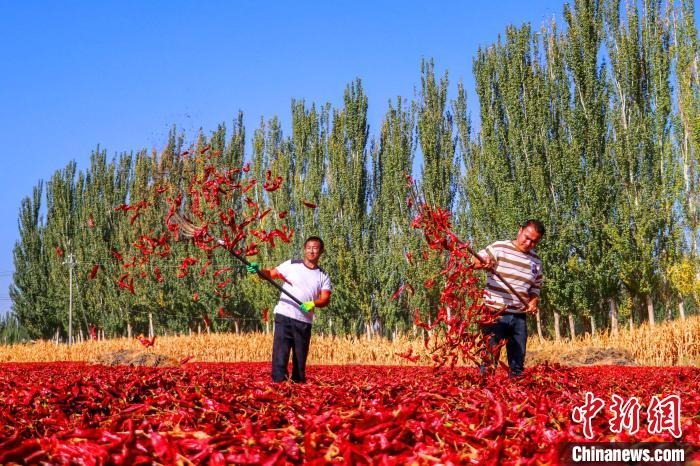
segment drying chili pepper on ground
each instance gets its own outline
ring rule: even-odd
[[[681,398],[681,443],[690,447],[686,461],[700,460],[699,394],[700,368],[538,366],[526,370],[524,377],[516,382],[502,373],[484,381],[473,367],[438,371],[428,367],[355,366],[351,372],[337,366],[317,366],[306,384],[269,384],[267,363],[188,363],[182,366],[163,368],[88,365],[82,363],[0,364],[0,464],[75,464],[79,461],[110,465],[143,464],[371,464],[560,464],[561,452],[568,442],[604,441],[665,442],[676,441],[669,433],[651,434],[645,417],[637,434],[611,433],[608,423],[614,414],[603,409],[593,421],[594,439],[586,440],[582,427],[571,419],[573,408],[583,404],[587,390],[610,401],[613,394],[638,397],[645,413],[654,395],[678,394]]]

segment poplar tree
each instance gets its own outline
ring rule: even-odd
[[[342,109],[333,111],[332,128],[329,135],[326,183],[327,194],[319,204],[319,219],[328,253],[325,262],[333,274],[334,289],[333,298],[333,317],[338,316],[347,331],[352,324],[360,322],[365,324],[365,329],[369,331],[372,319],[371,297],[369,296],[368,257],[369,246],[366,225],[369,189],[367,166],[367,145],[369,130],[367,122],[367,100],[360,79],[347,86],[344,95],[344,105]]]
[[[576,311],[591,319],[591,329],[594,329],[595,313],[604,314],[602,304],[605,297],[613,292],[614,281],[609,272],[614,269],[603,231],[612,214],[614,196],[609,159],[606,153],[607,133],[606,119],[608,104],[606,66],[601,57],[601,50],[604,38],[603,5],[599,0],[582,0],[564,6],[564,17],[567,27],[562,47],[564,62],[571,81],[569,107],[563,114],[568,133],[563,145],[565,165],[572,167],[570,172],[575,181],[571,184],[574,191],[567,191],[568,217],[572,227],[570,240],[574,250],[559,260],[565,259],[568,276],[577,277],[576,287],[571,291],[577,302]]]
[[[51,333],[59,324],[58,317],[45,289],[48,284],[48,258],[43,234],[44,226],[40,213],[42,204],[43,182],[39,182],[33,189],[32,197],[27,197],[22,200],[18,220],[19,238],[14,247],[13,254],[15,269],[9,291],[13,306],[13,313],[27,330],[32,338],[49,338]]]
[[[415,122],[414,117],[400,96],[395,105],[391,102],[382,123],[378,148],[372,154],[372,183],[373,199],[370,224],[371,236],[371,277],[372,303],[381,322],[388,328],[406,330],[406,325],[411,322],[412,317],[407,298],[407,293],[402,295],[397,299],[392,299],[393,293],[410,279],[409,266],[406,256],[415,240],[408,221],[412,217],[407,201],[409,194],[406,176],[411,174],[414,156],[414,147],[413,138]],[[420,286],[417,282],[412,286]]]
[[[611,64],[612,95],[611,144],[620,191],[616,209],[618,221],[614,228],[608,228],[614,251],[618,254],[620,279],[633,299],[642,300],[646,306],[648,322],[654,326],[655,316],[653,302],[655,290],[661,285],[663,267],[674,245],[676,222],[673,210],[677,197],[677,172],[670,145],[670,74],[669,29],[660,9],[660,1],[646,2],[644,14],[641,18],[636,4],[628,5],[626,12],[627,24],[622,26],[619,17],[619,1],[611,1],[607,6],[607,19],[609,23],[608,48]]]
[[[454,127],[453,118],[448,105],[447,95],[449,82],[447,71],[438,81],[435,75],[434,62],[423,60],[421,64],[421,86],[413,110],[416,116],[416,132],[418,147],[423,158],[423,162],[418,183],[418,188],[423,198],[431,207],[452,210],[456,194],[456,182],[459,172],[456,156],[456,138],[453,133]],[[428,314],[422,317],[429,322],[435,317],[439,299],[439,292],[442,278],[439,273],[443,258],[431,254],[427,257],[417,258],[413,278],[416,293],[413,305],[420,309],[428,309]],[[418,235],[414,234],[411,250],[417,251],[421,240]],[[431,287],[422,286],[428,280],[434,280],[436,284]]]
[[[685,297],[694,297],[691,291],[697,282],[697,272],[698,236],[700,232],[700,207],[698,203],[698,189],[700,182],[700,79],[700,48],[698,44],[698,31],[695,23],[694,4],[693,0],[682,0],[679,8],[673,11],[672,21],[673,27],[672,54],[675,61],[676,93],[676,113],[673,118],[673,126],[676,144],[679,154],[683,180],[681,206],[685,226],[688,230],[689,244],[689,256],[670,266],[669,276],[673,286],[679,293],[678,307],[680,316],[685,318]],[[676,273],[683,269],[688,273]]]

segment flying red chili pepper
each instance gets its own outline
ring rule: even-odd
[[[414,289],[412,285],[408,283],[401,285],[395,292],[392,296],[392,299],[396,299],[404,290],[408,290],[412,296],[414,293]]]
[[[395,353],[396,355],[400,357],[408,360],[412,362],[416,362],[420,359],[420,355],[413,355],[413,348],[409,347],[407,351],[403,353]]]
[[[218,277],[218,276],[231,270],[233,270],[229,267],[225,268],[223,268],[215,271],[213,275],[214,277]]]
[[[184,258],[179,267],[178,267],[180,271],[178,274],[178,278],[183,278],[188,275],[190,266],[196,264],[198,261],[198,259],[191,257],[188,257]]]
[[[99,269],[99,264],[95,264],[92,268],[88,275],[88,280],[90,280],[94,279]]]
[[[228,279],[223,282],[218,283],[216,286],[219,289],[221,289],[229,285],[232,281],[232,279]]]
[[[123,289],[125,289],[133,294],[135,294],[133,283],[133,277],[132,277],[127,273],[128,274],[124,274],[119,278],[118,282],[118,286]],[[129,278],[128,282],[127,278]]]
[[[212,265],[213,261],[211,259],[204,264],[200,270],[200,276],[204,276],[206,274],[206,270]]]
[[[123,262],[124,259],[123,258],[122,254],[115,250],[111,250],[111,254],[116,258],[118,262]]]
[[[270,180],[271,178],[270,171],[267,172],[266,180],[263,184],[264,189],[269,192],[273,192],[277,190],[281,187],[283,179],[281,176],[277,176],[271,183]]]
[[[251,179],[249,183],[244,187],[242,188],[241,193],[245,193],[256,185],[257,181],[255,179]]]
[[[151,347],[154,345],[156,338],[155,334],[151,339],[146,338],[146,337],[142,335],[138,337],[138,341],[146,348]]]

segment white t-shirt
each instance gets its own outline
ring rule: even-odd
[[[332,285],[329,277],[323,269],[319,267],[312,269],[308,268],[301,259],[287,260],[275,269],[284,276],[291,284],[284,282],[281,283],[284,289],[303,302],[314,300],[320,296],[322,290],[332,291]],[[283,315],[293,319],[309,323],[312,323],[314,316],[314,311],[306,312],[299,309],[299,305],[284,293],[281,293],[279,301],[274,309],[274,313]]]

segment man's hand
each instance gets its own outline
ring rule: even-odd
[[[305,301],[307,302],[303,302],[299,307],[302,311],[306,312],[310,312],[312,310],[316,307],[314,301]]]
[[[530,314],[533,315],[537,313],[538,311],[539,301],[539,297],[532,297],[528,303],[528,304],[525,310],[526,314]]]
[[[491,257],[487,255],[484,260],[479,259],[479,257],[475,257],[474,264],[474,269],[482,269],[493,270],[495,266],[495,263]]]
[[[247,273],[256,274],[260,271],[260,265],[255,262],[251,262],[250,264],[246,266]]]

